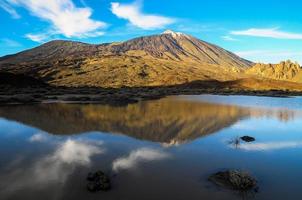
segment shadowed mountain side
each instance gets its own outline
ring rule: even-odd
[[[302,84],[290,82],[274,80],[251,79],[243,79],[232,81],[222,81],[214,80],[194,81],[183,84],[179,84],[168,86],[129,87],[115,88],[87,87],[76,87],[54,86],[43,82],[30,76],[10,73],[0,72],[0,104],[28,104],[46,102],[86,103],[103,104],[120,106],[138,102],[144,100],[158,99],[166,96],[187,94],[185,95],[214,94],[232,94],[270,96],[293,96],[302,94]]]
[[[210,134],[230,126],[245,117],[249,115],[249,110],[235,106],[227,106],[204,103],[175,100],[169,98],[153,101],[148,101],[136,104],[132,104],[125,107],[113,107],[102,105],[82,105],[60,104],[46,104],[31,106],[14,106],[0,107],[0,116],[7,119],[21,122],[28,125],[36,127],[44,131],[54,134],[75,134],[84,132],[95,131],[110,132],[124,134],[135,138],[157,142],[166,143],[179,143],[196,139],[196,138]]]
[[[48,85],[43,82],[43,81],[35,79],[35,78],[21,74],[16,74],[4,72],[1,72],[0,75],[0,85],[10,85],[10,86],[22,88],[23,87],[34,87],[38,88],[41,87],[45,87]]]
[[[176,84],[163,86],[142,86],[130,87],[124,87],[121,89],[130,88],[128,89],[143,88],[152,88],[167,89],[175,87],[180,89],[215,89],[219,90],[228,89],[251,90],[277,90],[281,91],[288,90],[298,91],[302,91],[302,83],[298,83],[282,80],[265,79],[253,78],[242,78],[242,79],[226,81],[221,81],[213,79],[205,80],[197,80],[188,82],[181,84]],[[71,91],[82,88],[102,89],[112,89],[117,90],[114,88],[106,88],[90,86],[90,87],[85,86],[81,87],[72,87],[72,83],[67,87],[62,86],[57,87],[46,83],[40,80],[27,75],[22,74],[18,74],[6,72],[0,72],[0,86],[11,86],[17,88],[27,87],[40,88],[64,88]],[[185,74],[182,78],[186,78]],[[173,78],[171,76],[170,82]],[[153,84],[157,85],[156,82]],[[164,79],[160,81],[165,81]],[[190,79],[186,79],[187,81]]]

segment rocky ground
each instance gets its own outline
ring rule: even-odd
[[[111,89],[113,88],[74,88],[42,86],[36,87],[16,87],[5,85],[0,85],[0,104],[22,104],[45,103],[65,102],[66,103],[93,103],[100,104],[121,105],[125,105],[131,103],[135,103],[142,100],[158,99],[166,96],[175,95],[190,95],[209,94],[232,95],[241,95],[264,96],[283,97],[294,96],[298,96],[302,95],[302,92],[296,92],[272,90],[259,90],[255,91],[249,90],[243,90],[224,88],[203,88],[183,86],[157,87],[127,88]]]
[[[211,94],[234,95],[272,96],[284,97],[289,96],[297,96],[302,95],[302,84],[281,81],[258,79],[242,79],[230,81],[206,80],[194,81],[176,85],[168,86],[155,86],[127,87],[125,86],[117,88],[87,87],[71,87],[51,85],[40,80],[26,75],[9,73],[2,73],[0,75],[0,104],[11,104],[22,103],[22,104],[59,102],[74,103],[92,103],[118,105],[123,105],[137,102],[143,100],[156,99],[171,95],[188,95]]]

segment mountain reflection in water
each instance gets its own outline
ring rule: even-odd
[[[224,128],[228,127],[245,118],[254,117],[272,117],[284,121],[292,120],[302,113],[295,110],[283,109],[271,109],[242,107],[235,105],[227,105],[210,103],[199,101],[189,101],[185,99],[171,97],[163,99],[143,102],[122,107],[115,107],[103,105],[50,104],[30,105],[24,105],[0,107],[0,117],[20,122],[40,129],[51,134],[60,135],[77,134],[85,132],[98,131],[122,134],[139,139],[162,143],[175,144],[193,140],[200,137],[216,132]]]
[[[110,200],[114,199],[133,200],[164,200],[168,199],[179,200],[189,199],[234,200],[250,199],[257,200],[267,200],[300,199],[302,194],[300,189],[302,144],[301,138],[302,120],[302,98],[276,98],[203,95],[199,96],[188,96],[170,97],[158,100],[141,102],[122,107],[115,107],[103,105],[49,104],[0,106],[0,199],[7,200],[55,200],[76,199],[74,200],[99,199]],[[210,175],[223,169],[237,169],[249,172],[258,180],[260,192],[246,195],[239,192],[218,188],[207,180]],[[102,169],[111,178],[112,188],[109,192],[90,193],[86,189],[87,173]],[[239,138],[245,135],[254,137],[255,141],[248,143]]]

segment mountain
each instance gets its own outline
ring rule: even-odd
[[[231,68],[232,67],[244,68],[253,64],[246,60],[242,59],[234,54],[223,49],[219,47],[200,40],[188,35],[182,33],[178,33],[168,30],[162,34],[153,36],[137,38],[114,46],[113,47],[115,53],[125,53],[132,50],[137,51],[143,51],[156,58],[178,61],[195,61],[200,63],[204,63],[222,66]]]
[[[57,40],[49,42],[35,48],[11,55],[0,58],[0,73],[8,73],[12,74],[23,75],[22,79],[25,80],[29,77],[42,82],[55,86],[78,87],[100,87],[109,88],[132,87],[159,86],[182,85],[189,85],[196,82],[209,82],[214,81],[219,84],[211,87],[232,88],[250,90],[302,90],[302,70],[299,64],[288,61],[277,64],[256,64],[242,58],[222,48],[198,39],[192,36],[183,33],[175,32],[168,30],[161,34],[136,38],[123,42],[108,43],[95,45],[78,42]],[[12,77],[9,82],[14,82]],[[16,80],[21,79],[18,76]]]
[[[215,45],[205,42],[186,34],[167,31],[162,34],[137,38],[124,42],[95,45],[69,41],[52,41],[32,49],[0,58],[0,71],[9,72],[17,74],[24,74],[54,85],[75,87],[86,86],[108,87],[137,86],[163,86],[187,83],[197,80],[216,80],[223,81],[236,79],[241,77],[243,71],[252,66],[253,63],[241,58],[234,54]]]
[[[246,70],[246,73],[252,75],[256,75],[260,77],[262,77],[279,80],[284,80],[294,82],[302,82],[302,70],[301,66],[297,63],[294,63],[289,60],[282,62],[278,64],[266,64],[258,63],[256,64],[252,67]]]

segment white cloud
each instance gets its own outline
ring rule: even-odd
[[[222,36],[221,38],[226,41],[238,41],[238,39],[236,39],[230,36],[226,35],[227,36]]]
[[[13,18],[17,19],[21,18],[21,17],[13,7],[5,0],[0,0],[0,7],[11,15]]]
[[[298,33],[295,33],[287,32],[279,30],[279,28],[271,28],[263,29],[255,28],[251,28],[251,29],[236,31],[231,31],[230,33],[233,35],[251,36],[258,37],[262,37],[278,39],[302,39],[302,34]]]
[[[100,30],[106,27],[106,22],[98,21],[91,19],[92,9],[88,7],[84,7],[80,8],[75,5],[72,0],[48,0],[47,2],[44,0],[6,0],[12,5],[17,6],[21,6],[25,8],[31,12],[31,14],[37,17],[50,23],[51,27],[47,34],[27,34],[27,37],[36,41],[42,41],[44,38],[54,34],[61,34],[68,38],[75,37],[81,38],[86,37],[93,37],[98,36],[104,33]]]
[[[122,169],[130,169],[136,167],[139,162],[161,160],[169,157],[170,156],[166,153],[158,150],[147,148],[143,148],[130,152],[130,154],[126,157],[119,158],[114,161],[112,167],[114,171],[118,171]]]
[[[174,19],[157,15],[145,14],[141,11],[141,5],[137,2],[135,2],[131,4],[121,4],[117,2],[112,2],[111,5],[111,9],[112,13],[116,15],[118,17],[124,19],[129,20],[130,23],[135,26],[143,29],[150,30],[161,28],[163,28],[168,25],[174,23],[175,21]]]
[[[52,34],[33,34],[29,33],[31,34],[26,34],[25,37],[35,42],[43,42],[48,39],[51,35]]]

